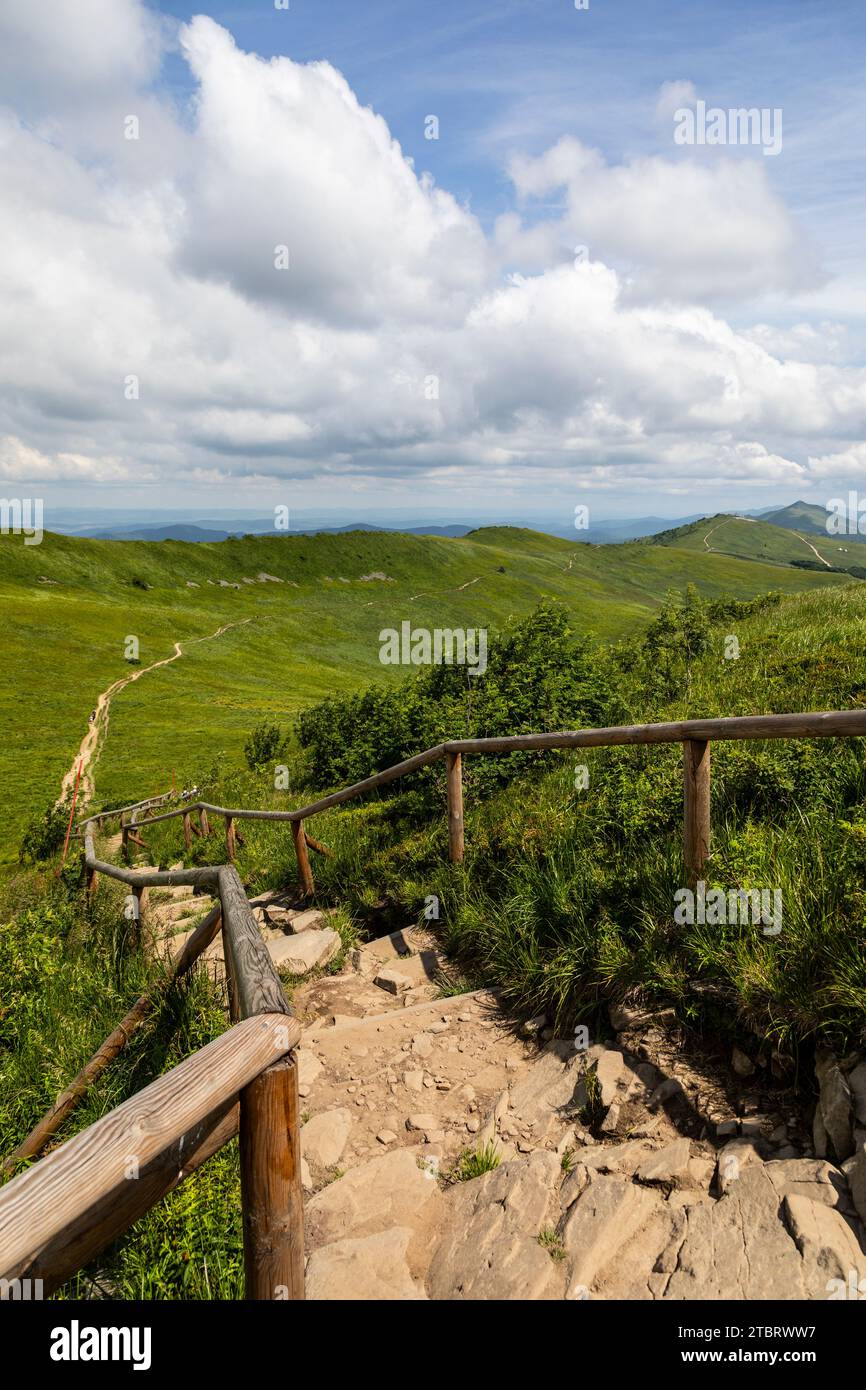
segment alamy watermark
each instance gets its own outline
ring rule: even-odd
[[[37,545],[42,542],[44,534],[43,528],[44,506],[42,499],[12,499],[0,498],[0,534],[24,535],[24,545]]]
[[[866,1277],[861,1277],[860,1271],[856,1269],[850,1269],[846,1280],[839,1278],[832,1278],[827,1281],[825,1288],[829,1295],[829,1301],[866,1301]]]
[[[395,628],[383,629],[379,634],[379,659],[381,664],[410,665],[466,665],[471,676],[483,675],[487,667],[487,630],[483,628],[455,629],[439,629],[413,628],[409,620],[402,622],[399,632]]]
[[[679,145],[715,146],[752,145],[760,146],[765,157],[778,155],[782,148],[782,110],[778,108],[708,108],[706,102],[698,99],[694,108],[688,107],[679,108],[674,113],[674,142]]]
[[[847,498],[832,498],[825,504],[828,515],[825,528],[830,535],[866,535],[866,496],[861,498],[856,491],[848,491]]]
[[[57,1362],[131,1362],[134,1370],[148,1370],[151,1365],[151,1329],[147,1327],[82,1326],[77,1319],[72,1319],[69,1327],[57,1326],[51,1331],[50,1360]]]
[[[783,910],[781,889],[760,888],[727,890],[720,888],[707,889],[706,882],[700,879],[695,890],[681,887],[674,892],[674,920],[677,925],[761,925],[765,936],[777,936],[782,930]]]

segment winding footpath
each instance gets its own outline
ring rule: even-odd
[[[60,795],[56,804],[58,807],[73,792],[79,764],[81,768],[81,779],[79,789],[79,805],[83,806],[89,803],[93,795],[94,787],[90,769],[95,760],[108,729],[110,706],[112,699],[128,685],[148,673],[172,663],[184,654],[181,641],[176,641],[172,655],[136,670],[112,683],[97,699],[95,713],[71,766],[62,779]],[[247,618],[240,621],[223,625],[214,632],[198,638],[185,639],[188,645],[216,639],[231,629],[250,623],[253,618]]]

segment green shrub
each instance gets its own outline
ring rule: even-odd
[[[276,760],[284,749],[286,741],[278,726],[264,722],[254,728],[244,746],[244,751],[247,764],[250,770],[257,770]]]
[[[51,806],[40,815],[33,818],[24,833],[19,850],[19,858],[22,863],[34,863],[49,859],[63,846],[69,821],[70,807],[66,802],[58,806]]]
[[[358,780],[448,739],[489,737],[615,722],[621,710],[607,676],[607,664],[599,649],[573,632],[564,607],[546,601],[524,620],[489,641],[486,673],[472,676],[465,665],[431,666],[392,687],[372,686],[359,695],[328,699],[302,713],[297,724],[297,739],[310,757],[310,779],[318,788]],[[474,757],[467,769],[468,785],[475,796],[486,795],[544,759],[543,753],[523,752],[492,758]],[[426,768],[414,778],[401,780],[400,792],[408,785],[431,789],[437,773]]]

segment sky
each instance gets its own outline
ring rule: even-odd
[[[594,518],[754,508],[804,499],[820,503],[859,485],[866,465],[866,154],[866,9],[859,0],[687,0],[497,0],[275,0],[194,7],[127,0],[82,0],[50,6],[0,0],[0,490],[82,508],[271,508],[349,516],[567,517],[583,504]],[[744,132],[727,113],[743,107],[763,112],[764,127]]]

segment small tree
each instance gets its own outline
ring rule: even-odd
[[[63,845],[69,820],[69,804],[65,803],[58,806],[51,806],[41,815],[36,816],[31,820],[24,833],[19,850],[19,858],[22,863],[42,861],[51,858]]]
[[[285,745],[285,739],[278,726],[264,722],[254,728],[244,746],[246,760],[250,770],[256,770],[275,760],[281,753]]]

